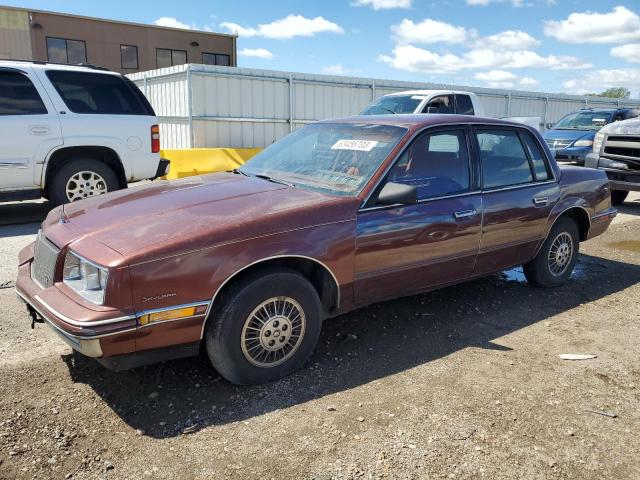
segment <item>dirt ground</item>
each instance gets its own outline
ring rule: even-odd
[[[217,376],[203,356],[119,373],[109,372],[93,361],[74,354],[43,324],[31,331],[26,313],[12,289],[0,289],[0,479],[147,479],[342,479],[355,478],[426,479],[436,478],[539,479],[640,479],[640,471],[640,196],[634,195],[624,207],[607,234],[582,245],[578,268],[569,284],[556,290],[530,288],[517,270],[432,293],[375,305],[326,322],[318,349],[303,370],[277,383],[256,387],[234,387]],[[0,283],[14,278],[16,252],[33,238],[38,223],[0,227]],[[20,219],[41,220],[46,204],[0,205],[0,222],[10,223]],[[598,358],[581,361],[560,360],[560,353],[594,353]]]

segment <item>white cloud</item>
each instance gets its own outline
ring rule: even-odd
[[[508,51],[510,50],[497,51],[489,49],[473,49],[460,56],[451,53],[440,54],[410,45],[397,45],[393,50],[393,55],[380,55],[379,60],[397,69],[418,73],[441,74],[456,72],[467,69],[509,69],[542,68],[557,70],[591,68],[591,64],[584,63],[575,57],[567,56],[542,56],[532,51],[524,50]]]
[[[252,57],[256,57],[264,59],[272,59],[274,56],[274,54],[268,50],[263,48],[258,48],[254,49],[250,48],[244,48],[237,53],[241,56]]]
[[[512,5],[516,7],[520,7],[524,5],[524,0],[467,0],[466,3],[473,6],[485,6],[491,3],[504,2],[509,1]]]
[[[161,17],[153,22],[155,25],[174,28],[185,29],[196,29],[194,25],[189,25],[182,22],[173,17]]]
[[[563,82],[563,86],[568,93],[582,94],[589,93],[600,92],[609,88],[622,87],[628,88],[636,91],[640,89],[640,68],[625,68],[621,69],[616,69],[591,71],[578,78]]]
[[[245,27],[235,23],[229,22],[224,22],[219,25],[231,32],[243,37],[252,37],[256,36],[277,39],[289,39],[299,36],[309,37],[319,33],[344,33],[344,30],[337,24],[328,20],[321,16],[311,18],[307,18],[301,15],[288,15],[286,18],[279,19],[267,24],[260,24],[256,27]]]
[[[474,78],[482,81],[486,83],[489,88],[513,88],[515,87],[528,89],[539,85],[538,81],[530,77],[521,77],[507,71],[501,70],[494,70],[486,72],[482,72],[475,74]]]
[[[527,33],[519,30],[508,30],[489,36],[480,38],[475,41],[475,45],[481,48],[518,50],[523,50],[535,47],[540,44],[540,42]]]
[[[558,21],[545,21],[544,34],[560,41],[568,43],[625,43],[640,40],[640,16],[623,6],[618,6],[608,13],[587,12],[579,13],[571,13],[567,19]]]
[[[351,4],[354,6],[368,6],[375,10],[391,9],[400,8],[411,8],[412,4],[412,0],[356,0]]]
[[[610,51],[610,55],[617,58],[623,59],[629,62],[636,63],[640,63],[640,42],[635,44],[627,44],[612,48]]]
[[[407,44],[412,43],[422,44],[437,43],[444,43],[455,44],[464,43],[472,32],[467,31],[464,27],[456,26],[443,22],[427,18],[418,23],[414,23],[411,19],[403,19],[399,24],[391,26],[391,31],[395,40],[399,43]]]
[[[334,65],[325,66],[321,68],[321,72],[326,74],[333,75],[352,75],[357,73],[359,71],[345,68],[342,64],[336,64]]]

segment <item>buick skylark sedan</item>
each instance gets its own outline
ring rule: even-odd
[[[52,210],[34,243],[21,251],[17,293],[27,304],[33,321],[46,321],[72,348],[115,370],[196,354],[204,348],[217,372],[233,383],[251,384],[275,380],[300,368],[317,344],[323,319],[375,302],[431,290],[521,265],[531,285],[557,287],[569,279],[577,258],[579,243],[605,232],[614,215],[606,176],[601,170],[570,167],[559,168],[538,132],[522,125],[468,116],[355,116],[310,125],[273,144],[236,171],[158,183],[84,200]]]

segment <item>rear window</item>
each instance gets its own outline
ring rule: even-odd
[[[473,106],[471,99],[468,95],[457,94],[455,95],[456,105],[456,113],[462,115],[474,115],[474,111]]]
[[[98,73],[48,70],[46,74],[69,109],[74,113],[87,114],[130,115],[154,115],[153,111],[142,94],[133,83],[119,76]]]
[[[34,86],[26,76],[18,72],[0,72],[0,115],[29,115],[46,114],[47,110],[42,101]]]

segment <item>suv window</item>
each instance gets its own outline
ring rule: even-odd
[[[435,97],[429,101],[424,108],[423,113],[440,114],[454,114],[454,104],[453,95],[441,95]]]
[[[416,138],[404,152],[390,172],[387,180],[415,186],[418,191],[418,199],[425,199],[468,191],[470,187],[470,179],[469,158],[465,132],[461,130],[448,130],[431,133],[426,133]]]
[[[521,135],[534,168],[534,170],[536,181],[544,181],[549,180],[551,176],[543,154],[539,144],[529,132],[521,132]]]
[[[469,95],[461,94],[455,94],[456,109],[456,113],[462,115],[469,115],[474,116],[474,111],[472,101]]]
[[[134,115],[155,115],[136,87],[131,85],[121,77],[108,74],[54,70],[48,70],[46,74],[69,109],[74,113],[89,114]]]
[[[0,72],[0,115],[30,115],[47,114],[47,110],[34,86],[25,74],[17,72]]]
[[[491,129],[479,131],[476,134],[479,147],[482,169],[483,188],[493,188],[523,184],[533,182],[532,170],[523,146],[516,131],[512,130]]]

